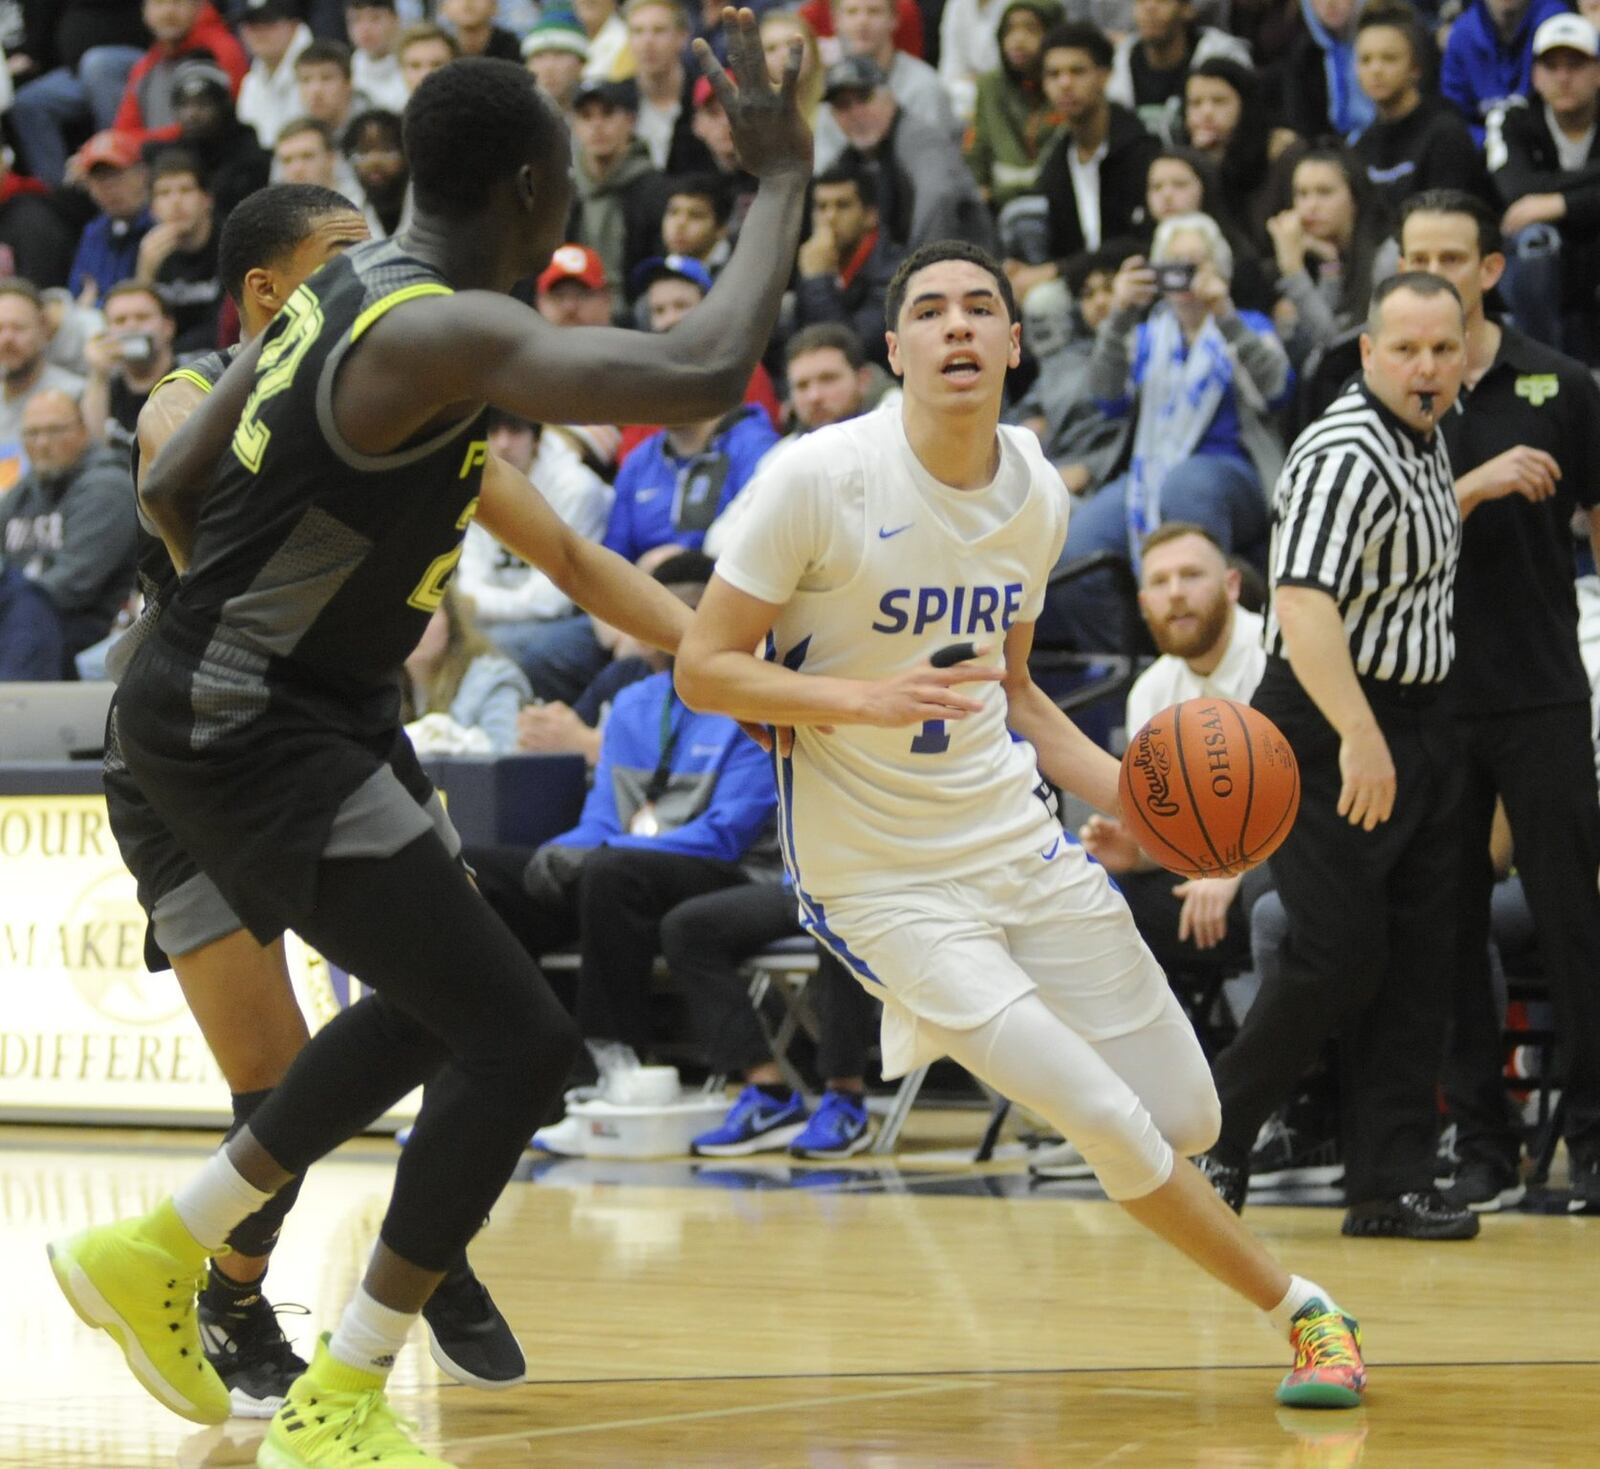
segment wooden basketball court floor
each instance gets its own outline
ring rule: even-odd
[[[1018,1162],[977,1169],[927,1149],[928,1118],[900,1166],[810,1170],[771,1161],[746,1167],[528,1162],[471,1253],[527,1348],[532,1382],[492,1395],[443,1380],[418,1332],[396,1366],[392,1397],[428,1446],[464,1469],[641,1469],[1090,1469],[1095,1466],[1219,1469],[1448,1469],[1600,1465],[1600,1218],[1515,1214],[1488,1219],[1477,1242],[1444,1245],[1342,1240],[1334,1207],[1250,1207],[1247,1217],[1293,1267],[1324,1282],[1364,1318],[1371,1378],[1368,1406],[1353,1413],[1288,1412],[1271,1401],[1286,1352],[1257,1316],[1138,1230],[1088,1185],[1029,1188]],[[111,1343],[81,1327],[59,1297],[44,1260],[48,1237],[148,1207],[183,1178],[215,1140],[202,1134],[103,1132],[0,1128],[0,1465],[61,1469],[252,1464],[261,1424],[198,1430],[165,1412],[132,1383]],[[384,1206],[394,1153],[387,1141],[364,1140],[312,1171],[271,1272],[271,1297],[311,1308],[284,1323],[302,1347],[332,1319],[358,1275]]]

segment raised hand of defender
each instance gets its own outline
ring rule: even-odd
[[[943,669],[926,660],[892,678],[869,684],[861,712],[863,723],[891,728],[934,721],[955,721],[982,710],[982,700],[972,695],[957,692],[957,685],[1003,681],[1007,674],[1004,667],[965,661]],[[980,647],[974,651],[974,657],[981,657],[986,650]]]
[[[728,118],[735,148],[744,169],[759,178],[795,171],[809,172],[812,160],[812,137],[798,106],[797,89],[804,53],[800,39],[792,41],[779,85],[772,84],[756,16],[750,9],[724,8],[721,19],[727,35],[728,70],[732,72],[732,82],[705,40],[697,38],[693,45],[699,63]]]

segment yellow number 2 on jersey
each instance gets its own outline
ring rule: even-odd
[[[234,456],[252,473],[259,473],[272,431],[259,421],[259,412],[268,401],[288,388],[305,355],[319,334],[323,323],[321,304],[306,286],[301,286],[283,307],[286,327],[264,349],[258,362],[255,386],[246,404],[232,440]]]
[[[407,605],[431,614],[441,605],[448,582],[462,554],[462,546],[459,542],[449,550],[435,557],[407,600]],[[456,522],[456,529],[464,532],[474,516],[479,504],[478,497],[474,497],[467,505]],[[479,441],[469,448],[469,458],[474,450],[482,450],[487,447]]]

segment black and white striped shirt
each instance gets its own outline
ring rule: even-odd
[[[1305,586],[1327,591],[1339,606],[1356,672],[1363,677],[1401,684],[1432,684],[1446,677],[1454,657],[1453,592],[1462,529],[1444,436],[1436,431],[1428,441],[1404,424],[1357,380],[1296,441],[1274,490],[1270,565],[1272,586]],[[1264,640],[1269,654],[1288,657],[1276,613],[1270,611]]]

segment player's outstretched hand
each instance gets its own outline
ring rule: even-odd
[[[884,727],[898,727],[936,721],[958,720],[983,709],[981,699],[957,692],[957,685],[1003,681],[1007,674],[1004,667],[967,661],[941,668],[926,660],[892,678],[869,685],[861,722]],[[988,649],[979,646],[972,656],[980,659]]]
[[[750,9],[724,8],[721,20],[727,34],[728,71],[732,71],[732,82],[704,38],[694,41],[695,54],[729,120],[733,141],[743,168],[758,178],[793,172],[809,173],[812,161],[812,135],[798,107],[798,81],[805,50],[797,37],[791,44],[782,79],[775,87],[771,82],[757,18]]]

